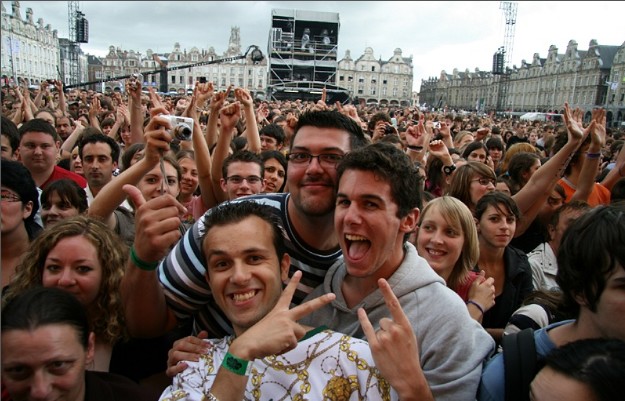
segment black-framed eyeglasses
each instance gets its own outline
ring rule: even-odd
[[[483,186],[487,186],[491,183],[494,187],[495,186],[496,180],[491,178],[482,177],[477,179],[471,180],[471,182],[478,182]]]
[[[21,202],[21,198],[17,195],[8,191],[2,191],[1,194],[1,201],[4,202]]]
[[[317,158],[319,163],[319,164],[331,167],[335,167],[345,156],[341,154],[330,154],[332,153],[325,154],[313,155],[309,153],[305,152],[294,152],[287,155],[287,160],[295,164],[310,164],[313,158]]]
[[[252,175],[245,177],[240,176],[236,175],[232,175],[234,176],[227,177],[225,180],[228,182],[235,184],[240,184],[244,181],[247,181],[248,184],[253,185],[257,184],[261,182],[262,178],[258,176]]]

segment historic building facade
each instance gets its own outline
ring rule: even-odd
[[[362,55],[356,60],[352,60],[351,53],[348,49],[343,59],[339,60],[339,69],[336,84],[351,91],[354,98],[364,99],[368,103],[408,106],[412,104],[413,92],[412,94],[413,72],[412,55],[408,58],[403,57],[401,49],[396,48],[392,57],[386,61],[375,58],[373,48],[367,47]]]
[[[12,1],[11,6],[11,11],[6,11],[5,2],[1,2],[1,72],[3,83],[9,83],[15,81],[24,82],[28,85],[38,85],[45,79],[59,79],[60,61],[59,39],[57,35],[57,30],[52,30],[50,24],[44,25],[44,20],[40,17],[35,24],[33,20],[33,12],[32,8],[26,8],[25,19],[22,19],[19,1]]]
[[[595,107],[606,107],[608,126],[617,126],[625,120],[625,42],[619,46],[599,45],[596,40],[591,40],[588,45],[588,50],[580,50],[576,41],[570,40],[564,53],[560,53],[555,45],[550,46],[546,58],[541,58],[537,52],[529,63],[522,59],[521,67],[508,68],[505,74],[497,75],[480,70],[460,72],[455,68],[452,75],[442,71],[439,77],[422,80],[419,95],[421,103],[431,108],[438,109],[446,108],[460,110],[518,113],[531,111],[561,113],[565,102],[569,103],[572,108],[578,107],[586,110],[585,119],[589,120],[591,111]]]
[[[181,47],[180,43],[175,42],[172,51],[165,53],[156,53],[151,49],[147,49],[145,56],[133,50],[127,51],[110,46],[108,55],[101,59],[102,67],[101,77],[104,82],[104,90],[123,90],[124,80],[111,80],[111,78],[122,77],[140,72],[143,76],[143,86],[153,86],[157,91],[172,93],[189,93],[193,88],[196,81],[202,78],[214,83],[216,90],[225,90],[230,85],[247,88],[251,93],[263,92],[266,84],[267,68],[266,61],[256,64],[251,61],[249,53],[246,58],[235,60],[228,60],[232,58],[237,58],[243,55],[238,27],[232,27],[228,48],[222,55],[218,55],[213,47],[203,51],[193,46],[189,51]],[[229,61],[221,62],[222,58]]]

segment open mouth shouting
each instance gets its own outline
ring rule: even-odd
[[[347,251],[347,256],[350,260],[355,261],[361,260],[365,255],[371,246],[371,242],[365,237],[359,235],[349,234],[345,234],[345,240]]]

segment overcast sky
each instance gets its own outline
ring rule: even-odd
[[[340,59],[348,49],[354,59],[362,55],[366,47],[372,47],[376,58],[387,60],[392,57],[395,48],[401,48],[404,57],[413,56],[414,72],[414,90],[418,90],[422,79],[439,76],[442,70],[451,73],[454,69],[491,71],[492,56],[504,42],[504,14],[498,1],[418,2],[366,1],[79,1],[79,8],[89,21],[89,43],[80,45],[84,52],[101,57],[107,54],[109,45],[144,54],[148,48],[160,53],[170,52],[177,41],[183,49],[214,47],[219,55],[227,49],[231,26],[239,26],[242,49],[256,44],[266,53],[271,20],[271,10],[275,8],[335,12],[339,13],[340,27],[338,43]],[[510,65],[520,65],[522,60],[531,61],[535,52],[545,59],[550,46],[554,45],[564,54],[569,40],[576,40],[579,50],[586,50],[591,39],[596,39],[600,45],[622,45],[625,41],[625,1],[541,1],[519,1],[518,5],[513,48]],[[59,32],[59,37],[68,37],[68,1],[20,1],[22,19],[28,7],[32,7],[34,22],[41,18]],[[11,2],[3,1],[5,8],[10,12]]]

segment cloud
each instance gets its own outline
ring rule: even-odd
[[[339,49],[340,58],[348,48],[354,58],[359,57],[367,47],[373,47],[375,57],[387,60],[392,57],[395,48],[401,48],[404,57],[413,56],[414,70],[414,89],[418,90],[421,80],[432,76],[438,77],[442,69],[449,73],[456,67],[459,71],[480,69],[488,72],[492,66],[492,54],[503,44],[505,28],[500,2],[486,1],[459,1],[447,2],[425,1],[173,1],[144,2],[140,1],[80,1],[80,8],[89,21],[89,43],[81,45],[83,51],[102,57],[106,55],[110,45],[143,53],[148,49],[158,52],[169,52],[178,41],[183,49],[214,47],[218,54],[226,52],[231,26],[240,26],[242,48],[255,44],[265,51],[268,41],[272,8],[285,9],[338,12],[340,20]],[[562,54],[570,40],[577,40],[580,50],[586,50],[590,39],[597,39],[600,45],[621,45],[625,39],[625,30],[619,20],[613,17],[625,14],[625,2],[597,1],[565,2],[543,1],[519,1],[511,64],[520,65],[521,60],[531,60],[534,52],[545,58],[550,45],[555,45]],[[34,20],[41,18],[59,32],[60,37],[68,37],[67,1],[21,1],[22,18],[27,7],[33,8]],[[4,5],[10,13],[11,8],[8,1]]]

